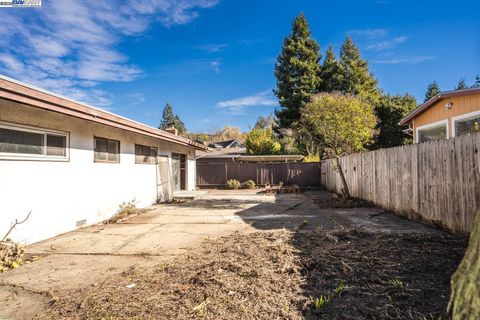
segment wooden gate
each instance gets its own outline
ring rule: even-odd
[[[321,162],[303,163],[209,163],[197,163],[197,186],[202,187],[213,187],[224,186],[227,180],[232,179],[236,179],[243,183],[248,180],[252,180],[258,185],[263,186],[268,183],[272,185],[277,185],[281,183],[287,185],[291,185],[295,184],[304,187],[319,187],[321,184]]]

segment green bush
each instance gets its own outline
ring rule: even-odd
[[[255,189],[256,187],[256,185],[254,181],[252,180],[248,180],[243,183],[242,184],[242,188],[247,189]]]
[[[241,182],[235,179],[231,179],[226,182],[226,188],[229,189],[239,189],[241,186]]]
[[[254,129],[249,132],[246,138],[246,143],[247,153],[255,155],[266,155],[277,154],[280,152],[281,146],[276,137],[272,129]]]

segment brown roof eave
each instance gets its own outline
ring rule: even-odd
[[[190,146],[200,150],[206,150],[206,147],[202,144],[194,142],[188,139],[165,132],[117,115],[84,105],[58,96],[34,89],[28,86],[0,78],[0,98],[29,105],[35,107],[55,112],[114,127],[157,138],[166,141],[186,146]]]

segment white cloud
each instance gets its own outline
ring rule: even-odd
[[[64,0],[60,1],[44,1],[42,10],[0,10],[0,20],[11,26],[25,26],[21,28],[9,28],[8,32],[0,31],[0,72],[12,77],[73,98],[96,105],[103,106],[111,104],[111,96],[98,88],[99,84],[106,81],[131,81],[142,74],[141,68],[129,62],[127,57],[119,51],[118,44],[126,37],[139,35],[147,30],[152,23],[158,22],[167,27],[189,23],[199,16],[199,10],[210,8],[218,4],[219,0],[133,0],[129,1],[115,0]],[[219,72],[220,60],[212,67]]]
[[[348,34],[353,35],[368,37],[373,38],[384,37],[389,33],[384,29],[378,28],[376,29],[359,29],[351,30],[347,32]]]
[[[397,58],[391,58],[385,59],[373,60],[372,63],[381,64],[416,64],[434,59],[434,57],[430,56],[413,56],[415,57]]]
[[[195,46],[194,49],[196,49],[206,51],[212,53],[216,53],[220,52],[224,49],[228,47],[228,44],[207,44],[205,45]]]
[[[405,43],[408,39],[407,35],[403,35],[394,37],[389,37],[388,31],[380,28],[376,29],[362,29],[352,30],[347,33],[357,36],[365,43],[371,43],[365,46],[366,50],[374,50],[379,51],[391,49],[395,47],[400,44]]]
[[[394,47],[407,41],[408,37],[406,36],[400,36],[394,38],[378,42],[379,43],[372,44],[366,47],[367,50],[377,50],[377,51],[394,48]]]
[[[236,115],[243,114],[247,107],[258,106],[274,106],[278,105],[278,101],[274,98],[271,90],[267,90],[254,95],[237,98],[230,100],[222,101],[217,103],[217,107],[220,108],[225,109],[228,113]]]
[[[210,65],[214,70],[218,75],[220,73],[220,69],[221,61],[219,58],[210,62]]]
[[[146,100],[145,95],[144,97],[143,93],[130,93],[132,94],[128,94],[127,97],[130,101],[130,106],[134,106],[142,103]]]

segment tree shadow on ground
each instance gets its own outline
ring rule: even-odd
[[[435,230],[421,224],[403,219],[389,213],[384,213],[378,208],[348,208],[324,209],[317,206],[320,202],[324,204],[328,193],[322,192],[301,194],[277,194],[271,203],[264,203],[241,211],[236,214],[257,229],[264,231],[273,231],[284,230],[288,232],[289,244],[295,248],[296,256],[296,264],[303,280],[301,286],[303,298],[296,302],[304,318],[312,319],[449,319],[446,309],[450,293],[450,279],[461,259],[467,244],[467,239]],[[365,221],[378,218],[376,222]]]

